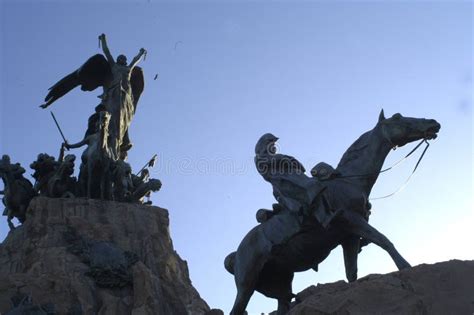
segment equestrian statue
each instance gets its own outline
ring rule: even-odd
[[[311,170],[312,177],[306,176],[304,167],[293,157],[276,153],[275,144],[278,138],[271,134],[264,134],[257,143],[255,150],[255,161],[258,171],[273,187],[273,193],[278,203],[273,205],[273,210],[260,209],[257,213],[257,220],[261,223],[249,231],[241,242],[237,250],[226,257],[224,263],[226,269],[234,276],[237,289],[237,294],[231,315],[243,315],[250,299],[255,290],[267,296],[278,300],[278,315],[287,314],[293,297],[292,284],[294,273],[311,269],[317,270],[318,264],[327,258],[331,251],[339,245],[342,246],[347,280],[351,282],[357,280],[357,259],[360,248],[370,242],[380,246],[390,255],[398,269],[410,268],[410,264],[399,253],[389,239],[368,223],[370,209],[369,196],[381,170],[386,157],[391,150],[417,140],[425,141],[436,138],[440,125],[436,120],[404,117],[400,113],[386,119],[382,110],[374,128],[360,136],[348,149],[335,169],[325,163],[320,163]]]

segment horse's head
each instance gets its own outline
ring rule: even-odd
[[[150,190],[153,190],[151,191],[156,192],[160,190],[162,186],[162,184],[160,180],[156,179],[150,179],[148,183],[149,185]]]
[[[389,118],[385,118],[383,109],[380,114],[377,126],[380,127],[384,136],[394,147],[398,146],[399,147],[411,142],[422,139],[427,139],[427,140],[436,138],[441,126],[436,120],[432,119],[417,118],[405,117],[398,113]]]

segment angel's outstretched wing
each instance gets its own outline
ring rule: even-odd
[[[45,99],[45,104],[41,105],[42,109],[50,105],[55,101],[66,94],[77,86],[81,85],[81,90],[86,91],[90,91],[95,90],[98,86],[103,86],[106,81],[111,75],[111,69],[109,64],[103,55],[97,54],[90,58],[78,69],[63,78],[51,87]]]
[[[135,66],[132,71],[130,81],[133,96],[134,102],[135,112],[136,110],[137,104],[141,94],[143,92],[144,88],[144,77],[142,68],[138,66]]]

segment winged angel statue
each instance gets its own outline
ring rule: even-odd
[[[99,38],[104,54],[97,54],[91,57],[79,68],[63,78],[51,87],[45,99],[45,103],[39,107],[46,108],[73,89],[80,85],[82,91],[92,91],[101,86],[103,87],[103,94],[99,96],[101,100],[100,108],[110,113],[108,145],[111,151],[113,160],[124,159],[127,151],[132,147],[128,135],[128,129],[135,112],[139,98],[144,88],[144,78],[142,69],[137,65],[141,58],[146,54],[146,50],[142,48],[129,64],[127,64],[127,58],[123,55],[119,55],[115,61],[107,45],[105,34],[101,34]]]

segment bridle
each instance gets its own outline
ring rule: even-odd
[[[418,167],[428,148],[430,144],[428,142],[426,138],[423,138],[417,145],[414,149],[413,149],[402,159],[390,167],[379,172],[380,173],[390,170],[405,160],[421,146],[421,144],[425,143],[426,145],[415,166],[411,173],[402,185],[395,191],[387,195],[381,196],[379,197],[369,198],[369,200],[373,200],[384,199],[392,196],[404,189],[408,183],[411,178],[414,174]]]
[[[394,168],[403,162],[411,155],[425,142],[426,145],[415,166],[408,178],[405,181],[397,190],[387,195],[381,196],[382,197],[369,198],[369,200],[373,200],[384,199],[392,196],[404,189],[413,175],[417,169],[427,150],[430,144],[428,143],[426,135],[407,155],[389,167],[382,170],[378,172],[372,173],[363,174],[347,175],[340,175],[335,178],[370,178],[376,176],[380,174],[388,171]],[[392,145],[392,149],[395,150],[398,146],[393,143],[388,135],[385,130],[385,126],[382,126],[382,133],[386,141],[388,141]]]

